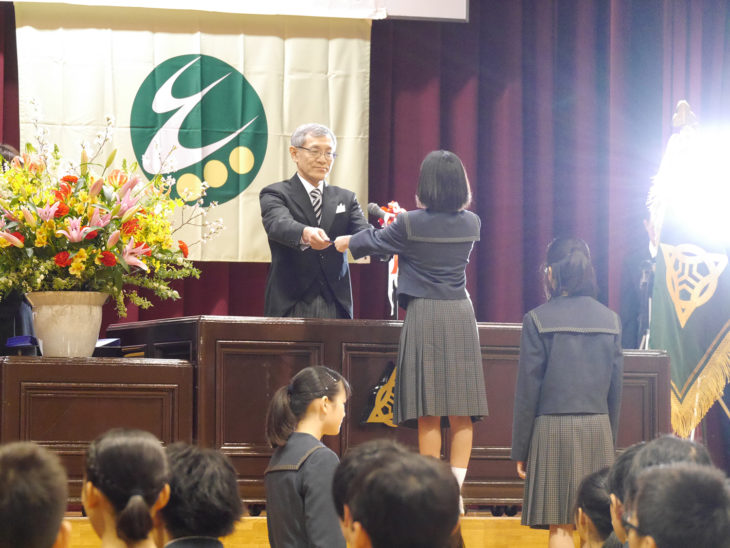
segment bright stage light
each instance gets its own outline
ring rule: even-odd
[[[658,212],[655,221],[661,231],[665,222],[671,217],[672,223],[680,225],[684,231],[695,236],[697,241],[725,245],[730,244],[730,129],[702,128],[685,127],[670,139],[655,180],[651,198],[653,211]]]

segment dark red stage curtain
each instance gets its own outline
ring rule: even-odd
[[[19,115],[18,92],[18,75],[15,33],[15,22],[14,7],[12,3],[1,2],[0,7],[0,26],[2,30],[0,36],[0,80],[3,84],[0,94],[0,143],[6,143],[18,148],[19,144]]]
[[[635,245],[645,245],[640,219],[651,177],[656,171],[669,133],[672,112],[678,99],[687,99],[703,124],[728,122],[730,115],[730,49],[727,0],[638,0],[471,0],[469,24],[413,21],[374,21],[372,26],[369,200],[381,203],[396,199],[405,208],[413,208],[420,160],[432,149],[443,148],[456,152],[466,164],[474,195],[472,209],[480,215],[484,226],[469,267],[469,286],[479,321],[520,321],[523,312],[543,301],[540,268],[546,243],[559,234],[583,237],[592,249],[600,286],[600,299],[617,310],[622,257]],[[158,304],[148,312],[130,309],[129,320],[198,314],[261,315],[267,264],[201,263],[202,278],[178,283],[183,300]],[[0,3],[0,17],[5,29],[1,44],[3,83],[2,140],[17,142],[17,75],[14,69],[13,13],[11,4]],[[385,264],[353,265],[353,285],[357,318],[387,318]],[[105,324],[115,319],[108,309]]]

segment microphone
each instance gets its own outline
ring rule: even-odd
[[[369,215],[380,218],[381,219],[385,219],[388,213],[375,203],[372,202],[367,204],[367,211]]]

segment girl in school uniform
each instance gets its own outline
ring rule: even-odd
[[[550,530],[549,548],[573,547],[573,509],[578,486],[583,477],[613,463],[621,395],[623,362],[620,320],[616,314],[595,300],[596,284],[588,246],[578,238],[559,238],[548,246],[545,273],[545,286],[549,301],[524,315],[521,338],[519,364],[514,404],[511,458],[517,461],[517,474],[525,479],[522,524]]]
[[[160,441],[152,434],[143,430],[117,428],[106,432],[90,444],[86,458],[85,478],[82,488],[82,503],[93,528],[100,539],[102,548],[155,548],[151,533],[157,512],[168,503],[170,490],[168,480],[169,472],[165,453]]]
[[[345,404],[350,392],[349,384],[338,372],[323,366],[304,368],[292,378],[290,384],[278,389],[269,405],[266,421],[266,437],[269,444],[276,449],[265,472],[267,526],[270,545],[274,548],[298,548],[311,547],[342,548],[346,546],[332,498],[332,479],[339,460],[336,454],[320,442],[323,435],[338,435],[345,412]]]
[[[473,307],[467,291],[465,270],[473,246],[480,236],[480,218],[466,209],[472,199],[465,170],[459,158],[452,152],[440,150],[428,153],[421,166],[416,198],[420,209],[399,214],[394,222],[382,229],[371,228],[350,236],[336,238],[335,247],[342,252],[349,248],[355,259],[372,254],[399,254],[398,302],[406,313],[400,339],[393,412],[395,424],[418,427],[419,453],[440,459],[442,446],[441,424],[450,426],[450,462],[460,487],[464,481],[472,449],[473,423],[488,414],[480,344]]]

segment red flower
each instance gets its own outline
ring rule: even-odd
[[[64,182],[59,185],[59,190],[55,191],[55,196],[58,201],[63,202],[71,194],[72,190],[70,185]]]
[[[23,243],[24,243],[25,238],[24,237],[21,233],[16,231],[17,232],[14,232],[10,233],[14,236]]]
[[[133,236],[140,230],[138,218],[133,218],[122,224],[121,229],[122,233],[127,236]]]
[[[97,230],[93,230],[86,235],[85,239],[90,240],[91,240],[97,237],[98,233],[98,231]]]
[[[64,203],[60,203],[59,206],[54,215],[55,218],[59,218],[64,216],[68,214],[70,210],[69,206],[68,205]]]
[[[189,252],[188,247],[184,241],[180,240],[178,240],[179,248],[185,258],[187,258]]]
[[[103,251],[99,256],[99,260],[103,265],[111,267],[117,264],[117,260],[115,255],[111,252],[107,251]]]
[[[69,252],[65,251],[60,252],[54,256],[54,261],[58,266],[62,267],[71,266],[72,262],[69,256]]]
[[[74,183],[75,183],[78,181],[78,177],[73,175],[65,175],[61,180],[65,182]]]
[[[151,248],[146,244],[142,244],[142,247],[141,254],[148,256],[151,256]]]

